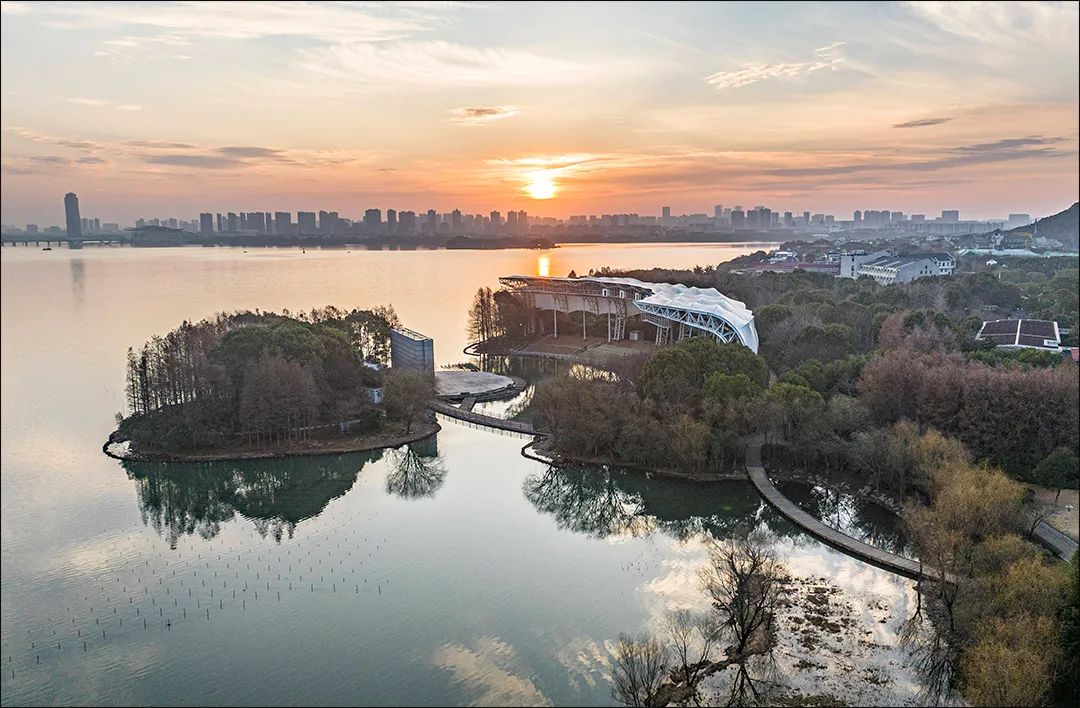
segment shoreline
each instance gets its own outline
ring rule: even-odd
[[[219,453],[190,454],[158,453],[149,454],[131,453],[119,455],[109,449],[112,444],[126,442],[114,438],[116,431],[103,444],[102,451],[105,455],[119,461],[176,463],[199,462],[220,462],[347,454],[399,447],[428,438],[441,430],[441,425],[436,421],[423,421],[415,426],[411,432],[396,436],[364,436],[331,441],[320,447],[293,447],[272,449],[224,451]]]

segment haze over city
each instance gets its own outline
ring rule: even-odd
[[[999,218],[1011,212],[1051,215],[1074,201],[1078,188],[1076,3],[782,5],[493,3],[321,4],[164,3],[132,11],[120,3],[2,3],[2,223],[63,223],[61,194],[77,191],[87,213],[128,225],[143,216],[193,217],[202,212],[334,209],[358,219],[367,208],[451,211],[522,210],[536,216],[612,213],[711,213],[715,204],[767,204],[775,211],[834,213],[849,219],[854,209],[893,209],[934,215],[955,208],[968,218]]]

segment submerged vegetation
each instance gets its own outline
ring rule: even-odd
[[[389,330],[399,322],[391,308],[346,311],[329,307],[295,315],[269,312],[224,313],[197,323],[185,322],[167,335],[155,337],[138,350],[128,350],[126,395],[129,416],[122,419],[115,438],[129,440],[134,454],[147,456],[310,447],[327,438],[388,433],[386,419],[403,426],[408,435],[431,393],[431,381],[416,381],[408,372],[385,373],[380,367],[389,360]],[[386,395],[381,402],[371,391],[385,386]]]

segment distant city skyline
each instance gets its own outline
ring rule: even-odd
[[[373,206],[487,214],[494,207],[550,217],[607,213],[712,213],[712,204],[763,204],[848,217],[858,208],[933,214],[950,208],[976,219],[1056,213],[1076,200],[1080,185],[1076,3],[631,4],[615,10],[608,4],[334,3],[160,3],[149,5],[3,2],[0,220],[5,224],[63,224],[64,214],[56,194],[79,193],[83,211],[121,224],[149,214],[194,216],[248,205],[294,212],[332,208],[359,218]]]
[[[531,215],[524,210],[492,210],[488,214],[464,212],[456,208],[451,211],[385,209],[385,221],[382,207],[369,207],[354,218],[337,210],[299,211],[266,210],[250,211],[201,212],[195,217],[140,217],[134,220],[133,228],[158,227],[204,234],[307,236],[365,235],[450,237],[457,236],[525,236],[534,227],[657,227],[668,230],[727,232],[756,231],[864,229],[946,234],[1016,228],[1041,217],[1019,212],[987,219],[970,218],[957,209],[943,209],[938,216],[894,210],[854,210],[850,219],[825,212],[778,210],[759,204],[754,206],[714,204],[710,212],[675,213],[669,205],[660,206],[660,215],[621,212],[571,215],[565,218]],[[79,236],[118,233],[129,226],[95,217],[81,217],[78,196],[70,191],[63,198],[66,226],[33,223],[0,225],[4,233],[14,233]]]

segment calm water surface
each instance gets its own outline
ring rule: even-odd
[[[407,325],[433,336],[441,363],[463,361],[465,313],[474,291],[505,274],[583,272],[602,265],[675,267],[722,262],[757,245],[574,246],[554,250],[405,252],[190,249],[2,250],[2,409],[0,457],[2,496],[2,699],[4,704],[343,704],[611,704],[607,673],[609,648],[619,633],[655,628],[665,608],[706,606],[697,582],[704,534],[723,538],[737,527],[764,526],[776,535],[777,552],[800,582],[824,578],[837,589],[835,608],[850,621],[850,631],[809,644],[791,626],[776,654],[779,682],[812,693],[833,693],[854,702],[911,702],[917,690],[896,646],[898,627],[914,606],[909,582],[831,550],[794,530],[765,506],[746,483],[696,485],[593,470],[553,470],[518,455],[524,440],[446,421],[436,438],[404,450],[280,461],[176,466],[120,464],[99,452],[122,405],[124,351],[181,322],[233,308],[302,309],[329,304],[364,307],[391,302]],[[809,653],[818,669],[797,663]]]

